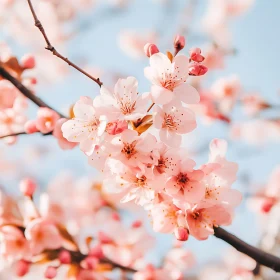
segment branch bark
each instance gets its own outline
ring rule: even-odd
[[[35,95],[18,80],[14,77],[7,71],[6,71],[4,67],[1,66],[1,63],[0,65],[0,76],[9,81],[26,97],[35,103],[37,106],[42,107],[46,107],[58,113],[62,118],[66,118],[64,115],[58,112],[50,106],[47,104],[41,99]]]
[[[215,233],[214,234],[216,237],[223,240],[232,246],[240,252],[245,254],[253,259],[260,265],[262,265],[268,267],[272,269],[276,272],[280,272],[280,258],[279,258],[253,246],[252,246],[240,239],[234,235],[219,227],[215,228],[214,229]]]
[[[45,48],[50,51],[56,56],[67,63],[67,64],[71,66],[89,78],[99,85],[99,87],[101,87],[103,83],[101,82],[99,78],[96,78],[92,76],[88,73],[72,62],[67,58],[60,54],[52,45],[46,33],[42,24],[39,20],[37,16],[33,6],[31,0],[27,0],[28,3],[32,14],[34,19],[35,25],[40,31],[42,34],[45,40],[47,46]]]

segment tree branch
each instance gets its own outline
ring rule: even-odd
[[[40,31],[42,34],[45,40],[47,47],[46,45],[46,49],[52,52],[53,54],[54,55],[66,62],[66,63],[74,68],[89,78],[95,82],[101,87],[103,83],[101,82],[99,78],[95,78],[76,65],[67,58],[60,54],[52,45],[46,33],[42,24],[39,20],[33,7],[31,0],[27,0],[32,14],[34,19],[35,25]]]
[[[18,80],[14,77],[7,71],[6,71],[4,67],[1,66],[1,63],[0,65],[0,76],[9,81],[26,97],[35,103],[37,106],[42,107],[46,107],[58,113],[62,118],[66,118],[64,115],[58,112],[51,107],[38,97],[36,96],[27,88]]]
[[[248,244],[234,235],[219,227],[215,228],[214,229],[215,233],[214,234],[216,237],[223,240],[232,246],[240,252],[245,254],[253,259],[260,265],[262,265],[270,268],[277,272],[280,272],[280,258],[279,258],[264,251]]]

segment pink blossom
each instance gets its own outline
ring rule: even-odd
[[[172,147],[179,147],[181,143],[182,137],[181,135],[190,132],[196,128],[196,122],[194,113],[189,109],[184,107],[179,104],[174,103],[170,103],[165,105],[161,109],[158,105],[155,109],[156,114],[154,118],[154,125],[157,129],[161,129],[159,133],[161,141],[168,145]]]
[[[29,258],[30,256],[29,245],[22,232],[16,227],[6,225],[8,226],[5,226],[1,227],[0,232],[0,251],[1,255],[8,259],[12,261],[19,260],[23,258]]]
[[[144,164],[151,164],[156,160],[152,158],[152,151],[155,149],[157,142],[156,138],[152,135],[148,133],[144,135],[138,136],[138,132],[131,130],[126,130],[119,135],[113,138],[111,142],[111,148],[112,150],[111,157],[115,159],[119,160],[124,164],[133,167],[140,167],[140,168],[144,167]]]
[[[121,201],[124,203],[133,200],[138,204],[143,205],[151,202],[154,198],[156,193],[162,190],[166,181],[166,179],[164,175],[155,176],[152,170],[143,170],[128,168],[125,166],[121,166],[120,162],[112,160],[108,164],[112,172],[116,171],[116,175],[104,180],[104,184],[105,188],[108,192],[116,192],[122,193],[123,197]]]
[[[75,117],[71,120],[69,120],[63,124],[61,128],[63,133],[63,137],[72,142],[79,142],[81,150],[87,154],[91,154],[94,150],[95,146],[100,142],[100,138],[104,132],[106,128],[106,120],[105,116],[100,114],[97,109],[93,106],[93,102],[91,98],[87,97],[82,97],[75,105],[73,110]]]
[[[230,112],[235,104],[236,101],[241,91],[241,86],[238,77],[233,75],[227,78],[221,78],[216,81],[212,86],[211,88],[211,92],[213,96],[218,103],[219,108],[222,113],[226,114]]]
[[[59,248],[62,244],[62,239],[60,235],[58,230],[54,224],[46,220],[39,218],[40,219],[35,219],[27,224],[25,231],[25,235],[27,240],[29,241],[31,250],[34,255],[36,255],[46,249],[55,249]]]
[[[19,92],[9,81],[5,80],[0,80],[0,110],[6,109],[8,108],[12,108],[15,100],[19,93]]]
[[[148,95],[146,94],[138,95],[138,81],[133,77],[129,77],[125,79],[119,79],[115,86],[113,93],[103,86],[102,85],[100,92],[100,96],[96,97],[94,101],[95,107],[103,110],[109,120],[115,121],[119,119],[132,120],[136,120],[146,115],[147,113],[147,109]]]
[[[204,56],[201,55],[201,49],[199,48],[193,48],[189,51],[190,55],[190,58],[191,60],[199,63],[203,61],[205,59]]]
[[[171,202],[173,201],[164,201],[162,202],[153,204],[152,208],[151,208],[150,212],[152,219],[153,230],[157,232],[166,233],[172,233],[178,226],[182,227],[186,225],[184,218],[184,215],[180,209]]]
[[[189,60],[187,56],[181,55],[175,57],[172,62],[171,62],[167,56],[161,53],[157,53],[150,57],[150,67],[145,67],[145,74],[146,78],[152,82],[151,92],[151,96],[154,103],[162,104],[166,104],[174,99],[179,100],[187,104],[194,104],[199,102],[199,95],[195,88],[190,85],[186,83],[186,81],[189,75]]]
[[[200,170],[194,170],[195,162],[190,159],[185,159],[180,162],[179,171],[173,173],[173,174],[168,180],[166,186],[166,190],[167,194],[174,198],[185,202],[194,203],[199,202],[204,196],[205,191],[205,187],[201,180],[205,174]]]
[[[23,114],[24,113],[15,110],[11,108],[12,109],[8,108],[10,109],[0,110],[0,127],[1,135],[3,135],[3,136],[15,133],[22,132],[26,118]]]
[[[34,68],[36,63],[35,64],[35,59],[33,55],[29,54],[24,55],[21,59],[21,63],[22,67],[26,69],[30,69]]]
[[[241,100],[243,107],[243,109],[247,115],[251,116],[255,115],[259,113],[263,110],[270,108],[270,105],[261,97],[256,94],[252,94],[250,95],[244,96]]]
[[[56,123],[53,131],[53,135],[58,141],[58,143],[61,149],[65,150],[69,149],[73,149],[77,144],[77,143],[70,142],[65,138],[63,136],[62,130],[62,126],[65,122],[69,121],[68,120],[64,118],[60,118]]]
[[[28,120],[24,125],[24,129],[27,134],[32,134],[39,131],[37,128],[37,124],[36,120]]]
[[[133,276],[133,280],[160,280],[173,279],[170,274],[168,270],[162,269],[157,269],[155,268],[151,265],[147,265],[147,266],[144,270],[136,272]]]
[[[21,179],[19,187],[21,192],[26,196],[32,197],[37,187],[37,185],[35,181],[29,178],[26,178],[22,180]]]
[[[225,61],[224,63],[225,56],[225,52],[223,51],[219,48],[216,46],[212,45],[204,49],[204,53],[205,59],[203,63],[207,68],[211,70],[222,69],[225,67]]]
[[[186,210],[186,218],[188,225],[190,233],[194,237],[199,240],[203,240],[207,239],[209,235],[214,234],[214,230],[213,227],[216,226],[228,225],[231,224],[232,218],[232,211],[225,206],[217,205],[207,208],[200,208],[196,206],[192,209]]]
[[[189,233],[187,228],[182,227],[178,227],[177,229],[176,227],[174,234],[177,240],[182,241],[187,241],[189,236]]]
[[[48,133],[52,131],[53,131],[54,128],[56,123],[60,117],[59,116],[56,112],[48,108],[42,107],[38,109],[37,116],[36,125],[37,129],[43,133]]]

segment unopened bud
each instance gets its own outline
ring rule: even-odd
[[[101,243],[104,244],[112,243],[113,242],[112,238],[111,238],[106,234],[103,232],[99,232],[98,234],[98,238]]]
[[[98,244],[98,245],[95,246],[90,249],[89,255],[95,257],[99,259],[103,258],[104,256],[102,249],[102,246]]]
[[[17,262],[16,267],[16,274],[18,277],[22,277],[26,275],[29,271],[30,263],[24,260],[21,260]]]
[[[36,189],[37,185],[33,180],[29,178],[26,178],[22,180],[21,181],[19,185],[19,188],[22,194],[26,195],[24,196],[32,197]]]
[[[132,228],[140,228],[142,225],[142,221],[138,220],[134,221],[132,224]]]
[[[24,129],[27,134],[31,134],[39,131],[36,126],[36,120],[30,120],[26,122],[24,126]]]
[[[34,68],[36,63],[35,64],[35,59],[33,55],[27,54],[29,55],[24,55],[21,59],[21,64],[24,69],[30,69]]]
[[[190,52],[190,59],[193,61],[197,62],[201,62],[205,59],[204,56],[201,55],[201,49],[199,48],[191,48],[189,54]]]
[[[147,43],[144,47],[144,51],[147,56],[147,57],[151,57],[154,54],[159,53],[159,49],[158,48],[155,44]]]
[[[89,256],[85,258],[81,263],[81,267],[85,269],[93,270],[97,267],[98,263],[98,259],[95,257]]]
[[[57,268],[52,266],[48,266],[46,270],[44,276],[46,277],[44,278],[50,279],[54,279],[56,277],[57,273]]]
[[[266,199],[263,203],[261,207],[262,212],[265,213],[269,213],[274,205],[275,205],[275,200],[273,199],[267,198],[269,199]]]
[[[185,47],[185,37],[180,35],[177,35],[174,40],[174,47],[177,53]]]
[[[199,64],[192,64],[189,68],[189,75],[196,76],[201,76],[207,73],[208,69],[206,66]]]
[[[71,255],[68,251],[64,250],[63,250],[61,251],[60,252],[58,258],[61,264],[70,264],[71,262]]]
[[[187,229],[183,227],[179,227],[177,228],[176,228],[174,233],[177,240],[182,241],[187,241],[189,236],[189,232],[188,229]]]

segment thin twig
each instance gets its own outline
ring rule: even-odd
[[[37,106],[42,107],[46,107],[58,113],[62,118],[66,118],[64,115],[58,112],[51,107],[38,97],[35,95],[18,80],[14,77],[3,67],[2,67],[0,63],[0,76],[9,81],[26,97],[35,103]]]
[[[219,227],[218,227],[214,229],[215,233],[214,233],[216,237],[223,240],[232,246],[240,252],[245,254],[253,259],[260,265],[262,265],[270,268],[277,272],[280,272],[280,258],[279,258],[264,251],[260,249],[250,245],[237,237],[234,235]]]
[[[34,19],[35,25],[40,31],[42,34],[45,40],[47,46],[45,48],[50,51],[56,56],[64,61],[68,64],[95,82],[101,87],[103,83],[101,82],[99,78],[95,78],[72,62],[67,58],[60,54],[52,45],[46,33],[42,24],[39,20],[33,7],[31,0],[27,0],[28,3],[32,14]]]
[[[156,103],[152,103],[148,109],[147,112],[148,112],[152,109],[155,104]]]

